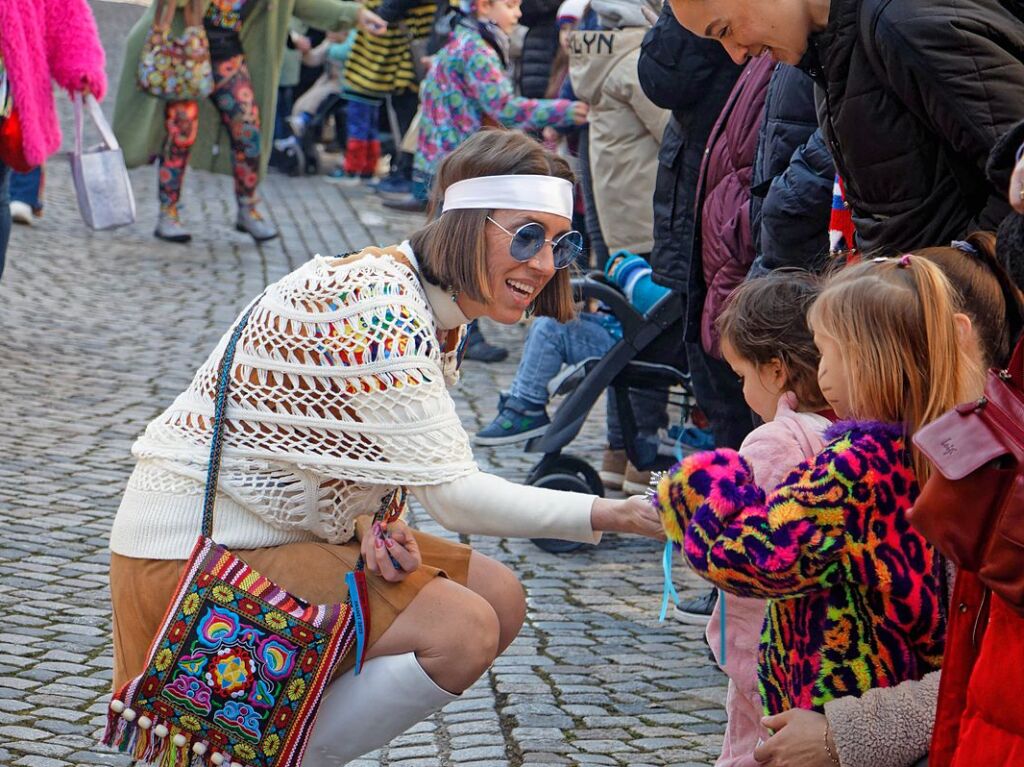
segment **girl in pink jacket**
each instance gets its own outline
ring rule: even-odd
[[[818,285],[810,275],[784,270],[746,282],[735,291],[716,323],[724,358],[741,380],[745,402],[766,422],[747,436],[738,452],[750,464],[758,485],[770,490],[780,483],[788,472],[823,449],[823,433],[834,419],[817,384],[818,353],[805,316],[818,293]],[[721,591],[706,632],[714,656],[729,678],[726,706],[728,720],[721,754],[715,767],[758,767],[752,753],[760,741],[771,736],[761,723],[763,705],[758,687],[758,650],[767,603],[763,599],[738,597]]]
[[[6,79],[8,98],[0,104],[0,122],[13,119],[10,112],[15,111],[20,122],[24,159],[30,166],[40,166],[60,147],[61,139],[51,80],[70,92],[90,91],[99,101],[106,92],[105,61],[94,18],[86,0],[4,0],[0,5],[0,78]],[[10,168],[0,161],[0,273],[2,273],[10,226],[8,191]]]

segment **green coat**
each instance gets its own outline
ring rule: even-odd
[[[260,3],[242,25],[241,41],[260,112],[262,130],[260,177],[265,173],[272,145],[272,131],[280,72],[290,21],[293,15],[315,28],[330,31],[340,31],[354,26],[360,3],[343,0],[253,0]],[[115,103],[113,128],[122,147],[129,168],[147,164],[162,151],[166,136],[164,114],[165,102],[138,89],[136,78],[137,63],[152,24],[156,5],[155,1],[129,34]],[[232,174],[231,153],[228,132],[211,100],[206,98],[200,102],[199,131],[188,163],[193,167],[225,174]],[[177,0],[178,8],[171,30],[179,35],[184,25],[184,15],[180,7],[188,0]],[[203,13],[210,2],[206,0],[203,5]]]

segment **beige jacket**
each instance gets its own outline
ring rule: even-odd
[[[637,70],[641,43],[647,28],[629,28],[609,31],[574,31],[570,37],[570,78],[577,98],[590,105],[590,160],[595,201],[603,235],[610,251],[626,249],[639,254],[648,254],[653,248],[653,198],[659,147],[670,113],[654,105],[640,88]]]
[[[936,709],[941,671],[933,671],[918,681],[906,681],[894,687],[872,689],[860,697],[850,696],[834,699],[825,704],[825,713],[842,767],[910,767],[928,753]]]

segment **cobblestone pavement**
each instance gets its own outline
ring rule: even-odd
[[[107,534],[131,465],[128,449],[135,435],[185,386],[192,373],[246,300],[316,252],[340,252],[397,241],[416,221],[406,216],[394,217],[362,190],[338,189],[319,179],[270,178],[263,190],[271,214],[284,236],[260,248],[225,225],[234,214],[230,179],[191,172],[187,182],[185,214],[197,237],[188,248],[161,243],[151,237],[156,206],[153,168],[133,172],[141,220],[132,227],[107,233],[88,232],[74,207],[66,161],[58,156],[49,165],[46,217],[33,228],[16,227],[0,289],[0,356],[5,374],[0,403],[7,426],[0,431],[0,606],[0,767],[53,767],[128,764],[95,744],[110,682]],[[709,663],[699,629],[656,621],[660,583],[658,546],[646,541],[609,536],[600,547],[563,556],[548,555],[526,541],[473,538],[473,546],[515,568],[528,592],[529,618],[518,640],[477,685],[445,710],[360,764],[418,767],[441,765],[711,765],[723,726],[723,677]],[[492,418],[496,392],[514,374],[514,358],[497,366],[468,362],[455,400],[470,432]],[[120,63],[122,38],[142,10],[137,5],[94,1],[114,79]],[[514,448],[477,451],[482,467],[522,481],[534,459]],[[599,407],[572,452],[599,462],[602,428]],[[522,343],[524,328],[487,326],[489,336],[515,350]],[[416,521],[430,532],[443,532],[420,511]],[[65,128],[69,127],[67,101],[60,97]]]

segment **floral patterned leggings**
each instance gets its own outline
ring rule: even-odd
[[[235,194],[241,204],[255,204],[261,148],[260,121],[259,109],[254,96],[250,75],[243,54],[213,63],[213,89],[210,96],[229,132],[233,163]],[[165,109],[165,123],[167,138],[160,160],[159,179],[159,197],[161,210],[176,214],[189,155],[197,135],[199,110],[198,103],[194,101],[168,102]]]

